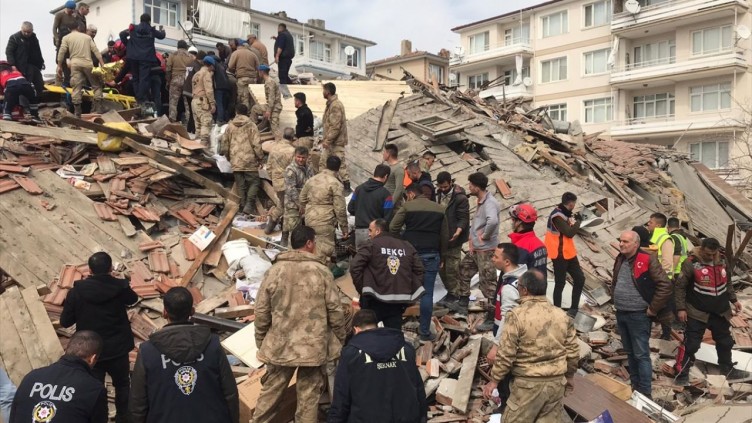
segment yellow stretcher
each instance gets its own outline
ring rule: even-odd
[[[103,92],[103,100],[122,105],[124,109],[128,109],[136,107],[136,101],[134,97],[120,94],[114,89],[108,87],[104,87]],[[56,85],[45,84],[45,90],[54,93],[62,95],[71,94],[71,88],[66,88]],[[84,90],[83,94],[85,100],[91,101],[93,98],[93,90]]]

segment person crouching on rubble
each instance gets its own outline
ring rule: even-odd
[[[29,103],[29,111],[35,121],[39,121],[38,106],[38,97],[34,87],[17,69],[6,61],[0,61],[0,94],[4,94],[3,120],[11,121],[13,109],[19,105],[21,96],[25,97]]]

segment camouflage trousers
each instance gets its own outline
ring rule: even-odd
[[[285,190],[281,191],[276,191],[277,200],[273,208],[269,212],[273,220],[278,220],[283,217],[284,211],[284,202]]]
[[[194,116],[195,132],[199,137],[201,141],[201,143],[208,146],[210,139],[210,134],[212,122],[212,115],[208,101],[203,98],[198,98],[194,97],[191,104]]]
[[[529,422],[552,423],[557,423],[561,422],[563,407],[562,401],[565,393],[566,380],[563,376],[548,378],[533,378],[515,377],[511,383],[511,394],[503,415],[503,423],[525,423]]]
[[[310,151],[313,147],[313,145],[314,141],[312,137],[299,137],[301,138],[297,138],[297,140],[292,143],[293,146],[298,147],[304,147],[308,148],[310,155]]]
[[[278,421],[276,417],[278,405],[296,370],[297,374],[296,382],[297,404],[295,419],[295,423],[318,423],[318,403],[324,388],[325,380],[325,373],[323,367],[291,367],[266,364],[267,373],[261,378],[262,386],[251,423],[273,423]]]
[[[252,94],[249,87],[250,84],[255,84],[256,80],[252,78],[248,77],[237,78],[237,99],[236,104],[245,104],[248,108],[249,112],[256,103],[255,99]]]
[[[179,73],[172,76],[169,82],[169,118],[172,122],[176,122],[178,117],[178,107],[179,103],[183,97],[183,88],[185,81],[185,73]],[[185,109],[185,115],[189,115],[189,109],[186,100]]]
[[[271,111],[269,121],[270,125],[272,134],[276,136],[281,136],[281,133],[279,131],[279,120],[281,112],[281,109],[275,109]],[[252,107],[251,112],[252,116],[259,116],[269,111],[269,108],[267,104],[257,104]]]
[[[302,220],[300,215],[299,210],[294,204],[291,206],[285,203],[285,207],[283,221],[283,232],[293,232],[291,231],[300,224]]]
[[[459,292],[469,295],[471,278],[477,273],[479,274],[479,287],[484,296],[493,304],[496,296],[497,278],[496,270],[492,262],[493,250],[479,251],[466,254],[459,264],[459,269],[460,275]]]
[[[92,87],[95,101],[100,101],[103,97],[101,80],[92,74],[92,68],[90,67],[73,66],[71,69],[71,75],[70,80],[72,88],[72,104],[81,104],[83,95],[84,85],[87,84]]]
[[[460,277],[460,267],[462,248],[460,246],[452,248],[449,248],[444,258],[444,267],[440,271],[441,280],[448,292],[448,293],[458,297],[462,296],[466,297],[470,295],[469,284],[466,291],[461,290]]]
[[[322,150],[319,165],[319,170],[326,169],[326,161],[330,155],[333,155],[340,158],[341,162],[341,166],[339,172],[339,176],[340,180],[344,183],[349,181],[349,176],[345,156],[345,146],[331,146],[328,149],[324,148]]]
[[[316,226],[311,226],[315,232],[316,250],[319,256],[323,257],[328,262],[334,254],[335,248],[335,224],[330,225]]]

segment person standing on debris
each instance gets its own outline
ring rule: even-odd
[[[380,164],[376,166],[372,178],[356,188],[351,197],[348,207],[348,211],[350,215],[355,216],[355,245],[357,249],[369,239],[370,227],[371,222],[377,219],[391,220],[394,205],[392,196],[384,186],[390,172],[389,166]]]
[[[179,40],[177,44],[177,50],[168,57],[166,64],[166,77],[169,87],[169,117],[172,122],[176,122],[178,118],[178,104],[181,99],[186,77],[187,69],[195,59],[187,52],[188,46],[187,42],[183,40]],[[188,108],[186,103],[186,112],[188,112]]]
[[[103,338],[103,347],[93,368],[93,375],[103,383],[106,373],[110,375],[115,390],[116,422],[126,422],[130,384],[130,364],[128,355],[135,345],[127,313],[127,307],[134,305],[139,299],[137,294],[130,288],[129,280],[112,277],[112,259],[106,252],[97,252],[88,259],[88,266],[92,274],[84,280],[76,281],[66,297],[60,319],[61,327],[72,327],[75,323],[77,331],[94,331]]]
[[[166,34],[161,24],[158,29],[151,26],[151,16],[145,13],[140,16],[140,22],[130,33],[127,44],[126,57],[134,78],[137,82],[136,100],[140,105],[150,100],[148,93],[150,86],[149,81],[150,69],[157,63],[155,45],[155,39],[164,39]]]
[[[209,327],[193,324],[189,320],[194,311],[192,294],[185,287],[172,287],[163,297],[164,309],[162,314],[169,324],[153,334],[140,345],[137,359],[134,366],[130,405],[131,423],[144,423],[148,422],[171,423],[194,421],[225,423],[239,422],[239,401],[238,390],[232,370],[217,335],[212,334]]]
[[[553,209],[548,219],[546,232],[544,241],[548,256],[553,261],[555,284],[553,296],[553,304],[560,308],[562,304],[562,296],[566,281],[566,275],[569,274],[573,280],[572,296],[568,315],[574,319],[578,311],[581,295],[585,281],[585,277],[578,260],[577,253],[573,238],[579,230],[582,220],[579,214],[573,212],[578,197],[572,192],[565,192],[559,205]]]
[[[289,164],[285,170],[285,198],[284,205],[285,209],[283,223],[283,233],[291,233],[301,222],[301,218],[300,193],[307,181],[314,176],[313,168],[308,164],[309,154],[308,148],[299,146],[295,149],[293,161]],[[288,239],[285,237],[282,238],[282,245],[287,247]]]
[[[252,423],[275,422],[278,404],[283,390],[287,388],[297,369],[297,405],[295,421],[302,423],[317,423],[318,403],[324,384],[324,364],[338,357],[346,335],[346,326],[339,293],[331,273],[322,263],[316,250],[318,237],[312,228],[300,224],[291,234],[291,251],[280,253],[272,266],[265,274],[256,299],[255,340],[258,349],[257,358],[266,365],[267,371],[253,417]]]
[[[255,124],[247,115],[248,111],[245,105],[239,103],[236,107],[236,116],[229,124],[220,143],[219,153],[229,159],[238,188],[238,193],[241,201],[239,205],[243,207],[241,212],[247,215],[255,214],[256,199],[260,185],[259,167],[262,163],[264,155],[261,145],[259,133]]]
[[[695,361],[695,356],[702,342],[706,329],[710,330],[714,342],[721,374],[725,376],[728,383],[747,381],[752,379],[752,374],[735,368],[732,359],[732,350],[734,339],[731,334],[729,321],[733,315],[731,303],[736,314],[742,312],[743,307],[736,294],[727,271],[727,265],[720,251],[720,243],[715,238],[706,238],[701,241],[700,247],[693,250],[682,266],[676,285],[675,295],[676,307],[679,320],[686,324],[685,339],[685,359],[677,366],[681,369],[676,383],[685,387],[689,382],[689,372]]]
[[[215,62],[213,75],[214,83],[214,90],[216,109],[216,115],[215,122],[221,126],[226,124],[229,118],[230,113],[228,109],[230,102],[230,96],[232,91],[232,87],[227,74],[225,64],[214,55]]]
[[[268,50],[266,46],[259,40],[255,34],[250,34],[247,38],[248,45],[256,50],[260,53],[259,57],[261,65],[269,65]]]
[[[203,59],[207,54],[203,51],[198,51],[195,47],[191,46],[188,50],[188,54],[194,59],[190,64],[186,66],[186,73],[185,82],[183,86],[183,100],[185,108],[183,119],[184,124],[189,132],[191,131],[192,116],[195,120],[195,115],[191,109],[191,105],[193,97],[193,86],[192,82],[195,75],[203,66]],[[195,130],[195,121],[194,123],[194,132]]]
[[[268,235],[273,233],[279,221],[283,217],[285,197],[285,170],[292,161],[296,149],[291,145],[294,138],[294,131],[290,128],[285,128],[282,139],[275,139],[270,147],[269,154],[267,161],[267,171],[272,182],[272,186],[276,194],[277,200],[274,207],[270,212],[264,232]],[[282,238],[286,239],[290,234],[283,231]]]
[[[41,96],[44,91],[44,81],[41,71],[45,69],[45,65],[38,39],[34,32],[34,28],[32,22],[23,22],[20,31],[14,34],[9,37],[5,52],[8,63],[16,68],[24,77],[28,81],[33,84],[37,96]]]
[[[231,56],[228,65],[228,71],[235,76],[237,83],[237,95],[236,104],[243,104],[250,110],[255,105],[255,101],[250,91],[249,85],[257,83],[258,75],[258,69],[260,65],[260,60],[253,52],[245,48],[236,47]],[[237,46],[237,40],[234,45]]]
[[[302,146],[306,147],[310,150],[313,146],[314,126],[314,118],[311,110],[306,103],[306,97],[305,93],[299,92],[294,94],[294,100],[296,120],[295,135],[297,139],[297,146]]]
[[[288,30],[286,24],[280,23],[278,26],[278,34],[275,38],[274,50],[275,60],[278,65],[278,73],[280,84],[291,84],[292,82],[288,75],[292,64],[292,60],[295,55],[295,42],[292,35]]]
[[[667,230],[673,241],[674,247],[673,257],[674,265],[673,273],[674,277],[673,279],[675,282],[681,272],[682,265],[688,257],[690,250],[690,244],[681,226],[679,219],[675,217],[672,217],[667,219]]]
[[[60,47],[62,43],[62,39],[67,35],[71,33],[71,26],[74,25],[77,29],[79,22],[75,11],[76,5],[75,0],[69,0],[65,2],[64,9],[56,13],[54,17],[52,32],[53,34],[53,42],[56,48],[55,56],[58,69],[62,65],[62,73],[58,71],[56,75],[55,85],[66,86],[70,86],[70,68],[65,65],[65,61],[61,62],[58,60]],[[63,60],[68,59],[64,55]]]
[[[526,272],[528,268],[526,264],[519,264],[519,248],[511,243],[500,243],[496,248],[492,257],[492,261],[495,268],[501,272],[498,281],[495,302],[494,333],[497,339],[499,339],[503,330],[504,320],[504,316],[512,309],[517,306],[520,298],[517,285],[517,281],[522,274]]]
[[[66,57],[70,56],[70,70],[72,90],[72,102],[74,106],[74,113],[77,117],[81,117],[84,85],[87,84],[94,89],[93,113],[100,113],[102,109],[102,87],[101,80],[92,74],[93,65],[92,54],[101,64],[103,60],[92,38],[82,31],[86,30],[76,22],[70,25],[71,33],[63,37],[58,54],[58,63],[57,74],[62,75]]]
[[[394,215],[389,228],[391,233],[396,235],[402,232],[402,238],[412,244],[419,254],[424,268],[423,287],[426,293],[420,300],[420,324],[418,333],[422,341],[431,341],[435,340],[436,335],[430,331],[433,308],[433,295],[436,276],[448,249],[448,223],[443,207],[427,198],[417,184],[412,184],[406,188],[407,200]]]
[[[435,188],[432,181],[429,173],[422,170],[421,165],[421,161],[418,159],[409,163],[406,168],[405,171],[411,183],[414,183],[421,187],[424,194],[432,201],[436,200]]]
[[[377,420],[383,422],[406,422],[417,423],[426,421],[428,409],[423,381],[417,368],[415,350],[404,338],[402,332],[389,328],[378,328],[378,316],[371,310],[360,310],[354,315],[353,322],[355,334],[347,345],[343,348],[334,383],[334,395],[327,419],[327,423],[342,423],[362,421],[370,416],[370,420]]]
[[[38,97],[33,85],[18,71],[6,61],[0,61],[0,94],[4,96],[2,118],[4,120],[9,121],[13,120],[12,114],[14,109],[21,104],[20,97],[25,97],[29,104],[29,111],[35,121],[39,121],[38,102]]]
[[[8,423],[47,422],[82,423],[108,423],[108,408],[107,391],[103,383],[93,375],[92,368],[98,360],[103,347],[103,340],[97,333],[87,330],[78,330],[70,339],[64,355],[56,362],[48,366],[33,370],[22,379],[14,398]]]
[[[80,23],[82,23],[85,28],[89,27],[88,26],[86,17],[90,11],[90,6],[86,3],[80,2],[77,4],[76,17]]]
[[[382,154],[383,162],[390,167],[390,174],[384,186],[392,195],[394,202],[395,210],[402,204],[404,191],[404,186],[402,182],[405,174],[405,170],[398,158],[399,148],[394,144],[390,143],[385,145]]]
[[[269,74],[270,68],[266,65],[261,65],[258,69],[260,77],[263,78],[266,104],[255,104],[252,108],[252,116],[256,116],[263,115],[264,120],[268,121],[270,126],[271,132],[275,137],[279,137],[279,117],[283,108],[279,85],[275,80],[271,78]]]
[[[345,148],[348,143],[347,122],[344,106],[336,94],[336,87],[333,83],[329,82],[323,85],[323,96],[327,101],[323,117],[323,132],[321,162],[320,168],[324,168],[323,164],[327,163],[327,158],[331,156],[335,156],[339,158],[342,164],[341,168],[339,172],[339,177],[343,184],[346,195],[351,192],[349,177],[346,164],[345,152]]]
[[[513,244],[519,248],[519,264],[525,264],[528,269],[535,269],[539,271],[547,278],[547,260],[548,254],[545,246],[537,236],[534,231],[534,226],[538,216],[537,210],[529,203],[520,203],[510,206],[509,210],[509,214],[512,220],[512,232],[508,235]]]
[[[650,242],[657,248],[657,256],[662,267],[670,280],[673,280],[675,266],[674,259],[674,245],[673,238],[670,236],[666,227],[667,223],[667,217],[661,213],[653,213],[648,220],[647,227],[651,234]]]
[[[447,307],[451,304],[466,301],[469,297],[469,292],[462,292],[460,281],[460,264],[463,244],[468,241],[470,220],[469,215],[469,201],[464,189],[455,183],[448,172],[440,172],[437,177],[437,197],[436,202],[445,208],[448,225],[448,230],[451,237],[448,242],[447,254],[444,258],[444,265],[440,271],[440,277],[449,294],[439,303]],[[467,301],[464,305],[460,304],[461,308],[467,308]]]
[[[210,56],[205,56],[202,61],[203,65],[199,71],[192,77],[192,99],[191,104],[194,116],[195,134],[199,136],[201,144],[208,147],[210,143],[210,133],[212,121],[212,116],[216,111],[216,107],[213,84],[213,76],[215,60]]]
[[[635,231],[625,231],[620,235],[619,242],[620,253],[616,258],[612,275],[611,293],[616,311],[617,324],[624,348],[627,351],[631,388],[651,398],[652,386],[652,363],[650,357],[649,341],[653,319],[671,322],[671,312],[666,306],[672,294],[671,286],[655,255],[640,250],[640,237]]]
[[[477,272],[479,276],[479,288],[488,301],[486,321],[478,326],[478,331],[488,331],[493,328],[494,320],[494,301],[496,294],[497,276],[492,260],[495,248],[499,243],[499,222],[500,204],[488,190],[488,178],[479,171],[468,176],[470,195],[477,197],[477,206],[475,215],[471,223],[470,230],[469,250],[460,263],[460,288],[461,298],[459,302],[454,304],[454,310],[466,315],[471,279]]]
[[[424,269],[419,255],[414,247],[408,242],[395,237],[389,231],[388,223],[384,218],[372,220],[367,231],[371,241],[360,245],[350,265],[350,271],[354,285],[360,297],[360,305],[362,309],[373,310],[385,327],[401,330],[403,313],[407,306],[415,302],[425,291],[423,284]]]
[[[541,273],[535,270],[527,270],[517,281],[521,304],[506,314],[504,327],[491,374],[491,380],[483,388],[484,397],[491,398],[500,381],[510,374],[514,377],[510,387],[510,394],[502,418],[504,423],[561,422],[563,407],[562,403],[566,387],[578,368],[579,354],[576,331],[572,322],[561,309],[550,304],[546,298],[547,282]]]
[[[337,174],[340,170],[341,162],[337,156],[330,156],[326,162],[326,169],[309,179],[305,184],[300,193],[300,214],[305,218],[305,224],[313,228],[316,234],[317,251],[325,260],[329,260],[335,253],[335,229],[338,224],[344,240],[350,236],[347,218],[347,212],[343,192],[342,182],[337,178]]]

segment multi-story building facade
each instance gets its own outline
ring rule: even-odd
[[[304,23],[289,17],[285,12],[267,13],[251,9],[250,0],[87,0],[91,8],[86,21],[97,26],[98,34],[95,40],[102,50],[110,39],[118,39],[118,34],[131,23],[138,23],[141,13],[150,13],[153,25],[163,25],[166,32],[166,39],[157,41],[156,46],[159,51],[172,52],[176,47],[177,41],[183,39],[200,49],[215,50],[218,42],[226,43],[231,38],[245,38],[252,32],[267,46],[271,61],[274,42],[271,36],[276,36],[278,24],[284,23],[295,39],[296,53],[290,74],[312,73],[319,79],[332,79],[340,77],[348,77],[352,74],[366,76],[366,49],[377,44],[371,41],[327,29],[325,21],[318,19],[310,19]],[[59,8],[50,12],[58,12]]]
[[[399,80],[403,78],[403,74],[402,69],[425,82],[442,84],[446,85],[448,81],[449,69],[449,64],[448,51],[443,49],[439,54],[434,54],[424,51],[412,51],[412,43],[408,40],[402,40],[401,45],[400,55],[390,57],[371,62],[366,64],[366,71],[369,77],[383,78],[390,79]]]
[[[520,97],[529,98],[535,106],[548,106],[552,119],[579,121],[587,132],[605,131],[604,136],[623,140],[661,144],[691,153],[694,158],[715,169],[723,169],[746,152],[740,144],[745,122],[750,122],[743,110],[752,111],[752,39],[748,36],[752,24],[751,1],[744,0],[639,0],[627,6],[620,0],[553,0],[536,6],[455,28],[462,41],[450,62],[451,79],[462,88],[480,88],[485,81],[503,80],[506,84],[482,91],[480,95],[511,98]]]

